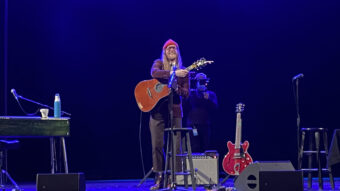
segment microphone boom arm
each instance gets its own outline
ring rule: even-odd
[[[32,103],[39,105],[39,106],[48,108],[52,110],[54,110],[54,108],[50,106],[40,103],[30,99],[24,97],[18,94],[16,94],[17,98],[19,99],[19,98]],[[61,111],[61,114],[65,114],[66,115],[71,116],[71,114],[67,112],[63,111]]]

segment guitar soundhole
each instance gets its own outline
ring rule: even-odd
[[[158,93],[162,91],[163,89],[163,84],[159,83],[158,82],[155,86],[155,91]]]

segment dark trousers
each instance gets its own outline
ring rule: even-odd
[[[193,134],[190,134],[192,152],[201,153],[205,152],[207,150],[211,149],[210,146],[211,133],[211,129],[210,125],[202,124],[195,124],[197,125],[192,125],[193,128],[197,130],[198,134],[199,135],[194,136]]]
[[[163,164],[164,162],[164,154],[163,150],[164,144],[164,128],[168,128],[168,120],[163,117],[157,116],[157,114],[153,114],[150,116],[150,120],[149,125],[151,134],[152,144],[152,151],[153,167],[153,171],[156,172],[163,172],[164,170]],[[174,141],[176,142],[176,154],[180,153],[180,150],[181,136],[180,132],[177,132],[174,137]],[[182,118],[174,118],[173,121],[174,128],[181,128],[182,126]],[[176,171],[181,171],[182,166],[181,165],[181,161],[180,157],[176,157]],[[170,162],[171,158],[170,160],[169,158],[169,164]]]

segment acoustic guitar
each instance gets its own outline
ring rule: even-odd
[[[140,82],[136,85],[134,93],[137,104],[140,110],[144,112],[148,112],[152,110],[157,104],[161,99],[169,95],[170,93],[170,88],[167,87],[167,84],[164,84],[160,82],[156,79],[153,79],[149,80],[145,80]],[[213,61],[207,61],[206,59],[202,58],[198,60],[188,67],[184,69],[188,71],[196,69],[197,70],[209,64],[213,63]]]
[[[227,142],[227,146],[229,151],[225,157],[224,157],[222,165],[225,172],[229,174],[230,175],[239,175],[247,166],[253,162],[253,160],[247,151],[249,146],[249,142],[245,140],[242,144],[241,141],[241,135],[242,123],[241,114],[244,110],[244,106],[246,106],[242,103],[240,103],[236,105],[236,111],[237,115],[236,120],[236,129],[235,144],[234,144],[230,141]]]

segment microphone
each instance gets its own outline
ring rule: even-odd
[[[292,82],[293,81],[297,79],[303,78],[305,76],[303,75],[305,74],[302,73],[298,74],[292,78]]]
[[[170,77],[168,84],[168,88],[171,88],[175,77],[176,75],[175,70],[176,72],[176,66],[173,67],[173,72]]]
[[[11,89],[11,92],[16,100],[18,101],[18,96],[15,89]]]

